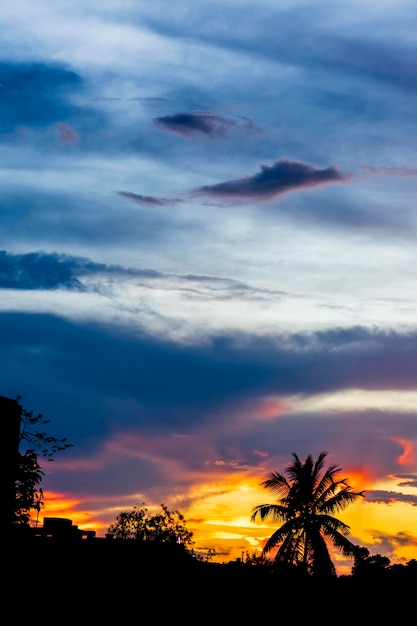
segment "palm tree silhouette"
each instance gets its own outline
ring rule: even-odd
[[[326,541],[329,541],[346,556],[355,557],[357,548],[347,537],[351,528],[330,514],[343,509],[357,498],[363,496],[363,492],[355,493],[349,485],[346,478],[337,479],[336,474],[342,469],[333,464],[323,471],[326,452],[321,452],[315,462],[310,454],[303,463],[296,454],[292,453],[294,460],[286,469],[286,475],[276,472],[269,472],[261,485],[277,496],[277,504],[262,504],[252,508],[251,521],[268,520],[275,522],[283,522],[279,529],[275,530],[264,546],[263,555],[270,553],[274,549],[278,547],[274,561],[285,568],[295,568],[315,576],[336,576],[336,571],[331,559]]]

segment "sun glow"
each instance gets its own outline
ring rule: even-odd
[[[82,504],[82,500],[72,499],[57,493],[49,492],[44,492],[45,504],[41,511],[43,520],[46,517],[57,517],[69,519],[82,530],[94,530],[97,534],[102,530],[108,528],[99,519],[97,512],[91,514],[80,511]]]
[[[252,523],[250,518],[253,507],[263,502],[271,502],[275,499],[260,486],[259,474],[236,470],[223,473],[216,482],[199,482],[182,493],[177,493],[172,501],[164,503],[172,510],[177,509],[185,516],[188,529],[193,532],[196,552],[207,551],[210,547],[216,551],[213,562],[227,562],[242,558],[242,553],[260,552],[276,526],[265,522]],[[380,550],[389,553],[392,563],[416,558],[417,540],[415,530],[417,526],[417,506],[412,505],[416,488],[403,482],[399,495],[399,476],[391,476],[374,482],[363,469],[341,472],[355,492],[365,490],[365,496],[352,503],[336,516],[350,527],[349,537],[353,543],[367,547],[373,555]],[[102,501],[99,508],[92,506],[85,509],[81,500],[49,492],[45,494],[45,506],[42,512],[44,516],[69,518],[82,529],[95,530],[98,536],[104,536],[109,526],[120,512],[129,509],[140,500],[140,494],[134,494],[118,507],[107,508]],[[345,560],[335,552],[333,558],[338,573],[348,574],[353,564],[352,560]],[[409,498],[409,502],[400,500],[400,496]],[[158,504],[149,502],[148,507]]]

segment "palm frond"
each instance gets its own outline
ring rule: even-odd
[[[354,492],[351,487],[340,482],[335,483],[335,488],[341,489],[334,494],[334,490],[328,490],[324,499],[320,503],[320,511],[322,512],[331,513],[343,510],[350,504],[355,501],[359,497],[363,497],[365,492]],[[342,483],[344,486],[340,487]]]
[[[347,557],[355,557],[357,553],[357,546],[350,541],[347,537],[342,534],[336,532],[333,534],[332,541],[333,545],[338,549],[342,551],[343,555]]]
[[[266,520],[283,523],[272,534],[265,544],[264,553],[277,549],[276,558],[280,563],[298,567],[315,574],[335,576],[335,569],[332,563],[326,543],[327,539],[346,556],[354,556],[356,547],[347,539],[350,527],[330,514],[343,509],[358,497],[363,496],[363,492],[354,492],[345,478],[338,478],[339,466],[331,463],[324,472],[324,463],[328,452],[321,452],[315,462],[310,454],[303,463],[296,453],[292,453],[293,461],[285,470],[286,476],[279,472],[270,472],[261,484],[277,496],[277,502],[273,504],[262,504],[252,509],[251,521]]]
[[[262,521],[269,520],[273,522],[278,522],[286,520],[288,518],[289,514],[287,507],[277,504],[262,504],[256,506],[252,509],[251,520],[253,522],[257,521],[257,517]]]
[[[303,546],[304,544],[302,536],[298,535],[292,535],[290,534],[285,537],[278,550],[275,557],[275,561],[280,563],[285,566],[296,566],[303,562]]]
[[[317,523],[321,526],[322,532],[326,534],[327,532],[331,533],[332,531],[341,533],[346,535],[350,532],[350,528],[347,524],[336,518],[332,516],[325,514],[325,515],[321,514],[317,516]]]
[[[272,492],[276,497],[280,498],[285,496],[289,490],[290,486],[286,478],[283,474],[276,472],[271,472],[266,475],[265,480],[260,485]]]

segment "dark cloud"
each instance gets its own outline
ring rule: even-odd
[[[188,275],[163,273],[154,270],[123,267],[119,265],[96,263],[87,258],[55,253],[33,252],[25,254],[12,254],[0,249],[0,289],[33,290],[47,290],[64,289],[68,291],[88,292],[99,292],[103,295],[110,295],[106,288],[106,279],[111,286],[115,279],[124,280],[132,279],[136,284],[145,283],[149,287],[151,283],[158,287],[158,281],[164,281],[160,288],[176,289],[182,291],[186,297],[207,299],[226,300],[240,298],[262,300],[273,296],[278,298],[287,295],[283,292],[257,289],[238,281],[202,275],[186,274]],[[166,280],[174,281],[167,286]],[[88,276],[88,284],[84,279]]]
[[[179,135],[186,138],[192,138],[203,135],[210,137],[225,137],[229,132],[237,123],[236,121],[221,115],[206,111],[195,111],[193,112],[179,113],[172,115],[158,117],[153,120],[154,124],[158,129]]]
[[[334,183],[346,182],[350,179],[349,175],[342,173],[336,166],[320,169],[308,164],[287,159],[281,159],[274,162],[272,166],[262,165],[260,172],[254,175],[213,185],[203,186],[195,190],[195,194],[221,199],[232,202],[257,201],[269,201],[286,192]]]
[[[282,395],[307,397],[328,390],[390,388],[417,388],[417,374],[410,364],[417,358],[417,334],[389,339],[386,334],[359,329],[343,332],[261,338],[241,335],[216,335],[202,345],[158,339],[135,328],[86,320],[69,321],[55,315],[0,313],[0,344],[2,348],[0,394],[9,397],[23,396],[24,406],[41,412],[52,421],[54,434],[68,437],[75,449],[62,460],[69,475],[56,474],[56,490],[73,480],[81,492],[90,490],[122,492],[113,472],[129,471],[126,490],[135,484],[145,487],[145,474],[166,485],[173,481],[168,469],[161,478],[152,458],[181,467],[184,481],[197,474],[227,467],[273,467],[294,450],[301,455],[329,450],[345,470],[367,468],[371,458],[374,471],[379,475],[394,474],[398,469],[397,460],[401,450],[391,436],[411,439],[417,438],[416,415],[384,412],[335,412],[331,415],[285,413],[272,420],[264,419],[259,407],[260,399]],[[67,462],[80,460],[79,468],[67,466]],[[85,481],[85,463],[92,480]],[[188,435],[172,440],[173,433]],[[374,491],[374,498],[388,498]],[[124,432],[128,443],[119,442]]]
[[[379,490],[370,490],[366,492],[366,500],[372,502],[391,504],[399,502],[404,502],[412,505],[413,506],[417,506],[417,495],[412,495],[404,494],[399,492]]]
[[[87,289],[82,282],[82,276],[89,276],[106,275],[110,277],[116,275],[128,277],[149,278],[155,279],[166,276],[155,271],[124,268],[120,266],[95,263],[86,258],[60,254],[49,254],[41,252],[34,252],[18,255],[14,255],[0,250],[0,289],[46,290],[57,289],[65,289],[71,291],[85,291],[95,289],[91,286]]]
[[[398,486],[403,487],[410,487],[417,488],[417,475],[415,474],[396,474],[395,477],[401,479],[402,479],[398,484]]]
[[[65,255],[55,255],[39,253],[38,252],[20,255],[10,255],[4,250],[0,252],[0,288],[7,289],[49,289],[64,288],[70,290],[83,291],[83,287],[79,280],[74,276],[72,264]]]
[[[97,111],[75,104],[74,96],[82,93],[85,86],[82,77],[75,72],[59,65],[38,63],[11,63],[1,62],[0,67],[0,128],[3,139],[8,137],[13,132],[20,131],[33,129],[44,128],[54,124],[58,133],[59,141],[66,143],[73,143],[78,141],[79,137],[77,126],[85,128],[92,124],[96,127],[102,126],[102,116]]]
[[[182,200],[177,198],[173,199],[158,198],[151,196],[147,196],[133,193],[129,192],[120,191],[116,193],[120,196],[139,204],[155,206],[167,206],[176,204],[182,202]]]
[[[3,130],[9,130],[18,125],[44,125],[59,121],[71,111],[71,107],[68,102],[69,96],[83,84],[80,76],[74,72],[61,67],[34,63],[15,64],[2,62],[0,66],[0,78],[1,90],[0,107],[1,125]]]
[[[417,374],[412,366],[417,357],[417,334],[389,337],[385,334],[358,329],[349,333],[315,334],[288,338],[281,336],[263,338],[240,335],[216,335],[202,345],[190,345],[159,339],[133,328],[95,323],[75,323],[54,316],[4,313],[0,317],[0,339],[3,371],[1,395],[14,396],[18,393],[26,394],[25,388],[37,388],[39,405],[49,393],[49,384],[53,382],[55,395],[62,390],[61,403],[78,406],[72,419],[85,430],[94,429],[103,419],[95,409],[85,424],[78,400],[65,397],[79,387],[83,389],[83,396],[89,396],[102,405],[108,397],[110,415],[115,398],[130,398],[134,405],[125,417],[127,425],[152,427],[152,423],[176,426],[194,426],[208,415],[216,415],[227,406],[251,402],[263,395],[314,394],[345,389],[414,389],[417,384]],[[252,446],[261,449],[261,444],[253,442]]]

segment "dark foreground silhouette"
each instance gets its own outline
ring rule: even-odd
[[[188,624],[205,623],[220,624],[284,623],[296,626],[307,623],[340,624],[354,620],[361,626],[365,623],[383,625],[408,620],[415,610],[414,590],[417,584],[417,567],[400,567],[393,571],[319,579],[294,575],[279,575],[262,567],[240,562],[221,564],[198,561],[178,545],[158,546],[143,542],[97,539],[84,541],[82,547],[49,540],[34,541],[32,537],[19,536],[2,540],[2,611],[8,623],[61,624],[76,620],[77,626],[131,619],[138,623],[145,622],[158,626],[172,620]]]

